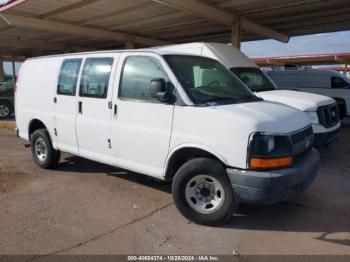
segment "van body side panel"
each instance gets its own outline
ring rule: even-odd
[[[311,71],[305,70],[306,71],[301,70],[297,70],[298,76],[298,87],[301,88],[330,88],[331,83],[330,80],[330,76],[324,72]]]
[[[277,71],[272,71],[268,74],[273,80],[278,87],[282,89],[298,89],[299,85],[298,74],[296,71],[289,70],[291,71],[284,71],[286,72],[281,74],[281,73]]]
[[[21,137],[28,140],[29,123],[33,119],[37,119],[44,123],[52,139],[54,147],[56,147],[54,132],[54,105],[53,101],[55,94],[57,79],[57,72],[59,71],[60,63],[60,58],[42,58],[40,59],[30,59],[25,62],[23,69],[20,73],[20,79],[16,94],[16,102],[18,111],[16,113],[16,122],[18,125],[20,138]]]
[[[248,141],[248,134],[254,131],[244,128],[244,123],[240,123],[231,121],[219,110],[215,110],[215,108],[191,107],[175,107],[173,129],[171,138],[170,151],[173,152],[175,148],[189,147],[193,147],[205,150],[213,154],[223,161],[224,164],[240,168],[246,168],[246,161]]]
[[[28,120],[25,119],[22,107],[23,101],[23,96],[20,90],[20,88],[22,88],[23,83],[21,79],[23,78],[18,76],[17,81],[17,90],[15,94],[15,107],[16,117],[15,117],[17,132],[18,132],[18,136],[26,140],[29,140],[28,133]],[[27,66],[28,61],[25,61],[22,65],[19,72],[19,76],[24,76],[26,69],[25,71],[26,64]]]
[[[344,88],[331,88],[331,77],[338,77],[343,79],[350,84],[350,80],[337,72],[326,70],[322,70],[313,69],[309,70],[303,70],[269,71],[268,74],[273,80],[279,88],[284,89],[290,89],[291,86],[301,91],[306,92],[327,96],[335,99],[337,98],[341,99],[345,101],[346,107],[347,115],[350,116],[350,89]],[[289,77],[297,73],[299,75],[299,79],[296,85],[294,80]]]

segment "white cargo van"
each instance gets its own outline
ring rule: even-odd
[[[208,58],[148,50],[131,51],[127,50],[70,54],[28,59],[21,67],[15,96],[17,133],[21,138],[30,141],[33,158],[38,165],[44,168],[54,168],[59,161],[61,151],[162,179],[172,181],[172,191],[175,204],[184,216],[198,223],[214,225],[222,223],[231,218],[239,202],[272,203],[294,199],[310,185],[317,173],[319,162],[319,153],[312,148],[313,134],[310,120],[303,112],[281,104],[263,101],[257,97],[220,63]]]
[[[341,119],[350,115],[350,79],[338,72],[330,70],[312,69],[305,69],[295,70],[289,69],[291,70],[282,70],[268,71],[268,74],[278,86],[280,89],[293,89],[328,96],[334,98],[338,104],[340,117]]]
[[[305,112],[311,120],[315,137],[314,146],[318,147],[322,146],[326,146],[338,140],[339,138],[340,123],[336,103],[332,98],[319,95],[311,95],[308,93],[283,90],[279,90],[270,78],[251,60],[238,49],[230,45],[218,43],[190,43],[186,44],[182,44],[159,47],[160,50],[175,51],[190,54],[203,56],[218,60],[230,70],[253,91],[255,95],[269,101],[279,102],[293,107]]]

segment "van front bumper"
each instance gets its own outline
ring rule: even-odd
[[[317,175],[320,159],[319,153],[316,149],[312,149],[308,156],[293,167],[275,170],[265,171],[240,170],[231,168],[227,168],[227,172],[233,188],[238,197],[240,202],[246,203],[263,204],[271,204],[295,199],[309,187]]]
[[[314,133],[314,146],[316,147],[320,147],[327,146],[339,140],[340,134],[340,124],[338,129],[328,132],[322,133]]]

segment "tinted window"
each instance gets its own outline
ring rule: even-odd
[[[150,101],[155,102],[159,102],[158,100],[150,96],[150,84],[152,79],[157,78],[162,78],[168,81],[168,78],[161,65],[154,59],[149,57],[134,56],[127,58],[124,65],[119,94],[119,97],[128,99],[137,100]]]
[[[231,68],[231,71],[237,76],[241,79],[242,82],[246,84],[249,88],[251,90],[255,92],[276,90],[274,89],[276,89],[272,82],[269,80],[261,70],[257,68],[252,68],[247,67],[243,68]]]
[[[331,87],[334,88],[349,88],[349,84],[346,81],[339,77],[332,77],[331,80]]]
[[[110,75],[113,62],[113,58],[87,58],[85,62],[80,83],[80,96],[86,97],[105,98],[107,97],[108,86],[109,82]]]
[[[67,60],[64,60],[63,64],[62,64],[58,80],[57,92],[58,94],[67,95],[75,95],[75,93],[77,82],[78,77],[81,63],[81,59],[71,59]]]
[[[210,102],[223,104],[241,102],[257,99],[242,82],[229,71],[225,67],[215,60],[203,57],[179,55],[166,55],[165,58],[180,82],[195,104],[204,104]]]

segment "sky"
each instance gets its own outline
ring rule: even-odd
[[[325,33],[309,35],[303,36],[291,37],[288,43],[284,43],[274,40],[263,40],[259,41],[243,42],[241,46],[241,50],[249,57],[264,57],[275,56],[298,55],[317,54],[321,54],[345,52],[350,52],[350,30],[345,31],[330,33]]]
[[[330,33],[325,33],[302,36],[291,37],[288,43],[284,43],[274,40],[265,40],[246,42],[242,42],[242,51],[250,57],[258,57],[277,56],[294,55],[321,54],[345,52],[350,52],[350,30],[345,31]],[[6,63],[4,68],[6,73],[11,73],[11,64]]]
[[[11,1],[9,0],[0,0],[0,5],[3,5]]]

